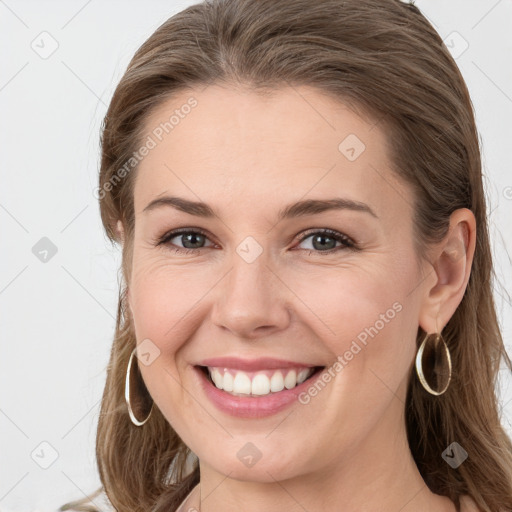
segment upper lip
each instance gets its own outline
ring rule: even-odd
[[[305,367],[306,368],[315,367],[320,365],[266,357],[262,357],[255,359],[242,359],[238,357],[228,357],[217,357],[205,359],[198,363],[197,366],[218,367],[222,367],[234,369],[238,369],[244,371],[254,371],[270,369],[289,368]]]

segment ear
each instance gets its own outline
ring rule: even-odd
[[[118,220],[116,224],[116,232],[122,246],[124,246],[125,240],[125,234],[124,227],[121,220]],[[130,289],[131,288],[127,287],[126,292],[126,299],[129,312],[131,315],[131,304]]]
[[[430,257],[431,267],[426,271],[432,274],[432,278],[425,280],[427,285],[420,310],[419,324],[426,333],[441,332],[456,310],[462,300],[469,279],[476,243],[476,221],[474,215],[469,209],[463,208],[452,212],[449,229],[444,239],[433,250]]]
[[[127,287],[126,292],[126,298],[128,310],[128,313],[131,317],[132,315],[131,302],[130,290],[131,291],[129,287]]]
[[[116,226],[117,235],[121,242],[121,245],[124,245],[125,238],[124,227],[121,220],[118,220]]]

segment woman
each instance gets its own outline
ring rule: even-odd
[[[349,510],[498,512],[512,510],[512,445],[500,423],[494,385],[501,357],[512,367],[504,348],[494,309],[491,280],[492,268],[477,130],[467,89],[458,68],[436,32],[415,5],[394,0],[229,0],[205,2],[188,8],[165,22],[138,50],[116,90],[104,121],[98,198],[107,235],[122,245],[124,286],[120,295],[117,324],[97,434],[97,460],[104,491],[117,511],[328,511]]]

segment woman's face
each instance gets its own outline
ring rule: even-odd
[[[134,248],[128,299],[139,346],[139,366],[148,389],[159,409],[205,467],[241,480],[274,481],[337,468],[341,462],[393,448],[390,439],[405,439],[403,414],[407,380],[415,354],[418,325],[432,333],[432,325],[422,325],[422,301],[429,279],[424,279],[413,248],[412,192],[391,173],[385,137],[377,122],[367,122],[341,104],[312,88],[283,88],[266,97],[240,89],[211,86],[203,90],[183,91],[158,109],[147,119],[144,156],[139,167],[134,188],[135,214]],[[170,197],[179,198],[181,207],[172,206]],[[213,376],[221,391],[207,376],[211,371]]]

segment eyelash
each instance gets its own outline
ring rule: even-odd
[[[305,249],[301,249],[309,252],[308,255],[314,254],[329,255],[337,252],[343,249],[357,250],[358,249],[355,243],[347,236],[334,230],[325,228],[325,229],[310,230],[299,240],[299,244],[312,236],[317,234],[328,235],[330,237],[343,244],[342,246],[324,251]],[[207,233],[199,228],[182,228],[167,233],[156,240],[155,244],[156,246],[165,245],[170,249],[177,253],[191,254],[207,247],[203,247],[194,249],[182,248],[169,244],[170,240],[181,234],[200,234],[206,237],[209,237]]]

